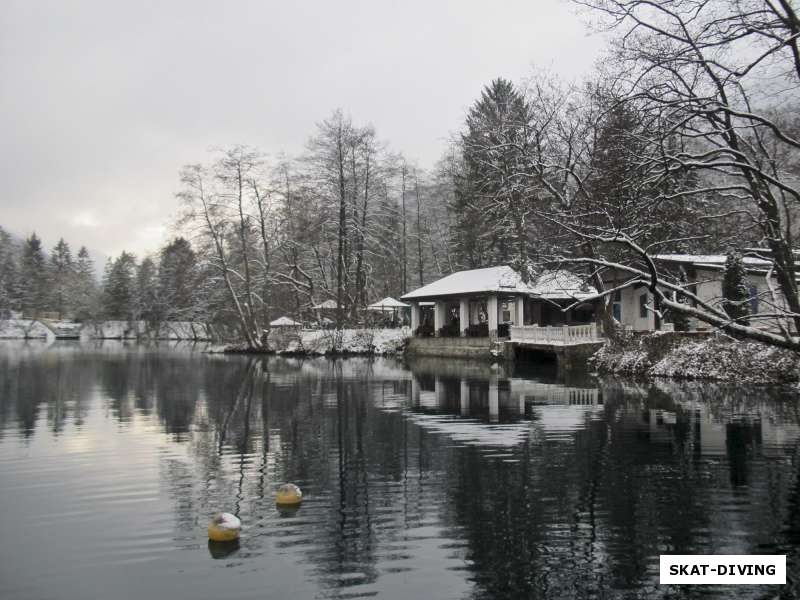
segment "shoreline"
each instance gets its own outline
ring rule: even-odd
[[[629,377],[644,380],[668,379],[678,381],[736,382],[752,384],[797,384],[800,380],[800,356],[790,351],[755,342],[735,339],[723,334],[715,333],[700,337],[690,332],[659,332],[632,336],[620,344],[606,344],[586,362],[600,376],[608,375]]]

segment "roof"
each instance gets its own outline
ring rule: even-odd
[[[271,327],[290,326],[300,326],[302,324],[286,316],[283,316],[269,323]]]
[[[332,299],[329,299],[324,301],[317,305],[310,307],[314,310],[331,309],[336,309],[337,305],[336,301]]]
[[[370,305],[369,304],[368,309],[385,311],[386,310],[392,310],[402,308],[408,308],[409,305],[391,297],[387,297]]]
[[[570,272],[562,270],[555,271],[545,271],[540,274],[530,287],[532,288],[531,295],[547,299],[584,298],[594,295],[597,293],[595,288],[586,284],[585,279],[580,276]]]
[[[653,256],[653,259],[664,262],[689,263],[696,267],[720,268],[724,267],[727,257],[726,255],[704,255],[682,254],[659,254]],[[742,260],[744,267],[757,268],[768,268],[772,266],[772,261],[762,258],[750,256],[743,256]]]
[[[524,282],[519,273],[508,265],[456,272],[402,296],[403,300],[425,299],[437,297],[486,293],[523,294],[551,299],[560,298],[577,298],[590,296],[596,293],[594,289],[586,286],[580,277],[566,271],[545,271],[537,277],[536,281]]]

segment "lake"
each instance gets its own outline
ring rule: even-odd
[[[431,359],[406,364],[395,359],[310,359],[208,355],[195,346],[3,342],[0,353],[0,599],[167,598],[382,598],[403,599],[793,597],[800,589],[800,412],[792,389],[659,381],[651,383],[577,376],[561,380],[550,365],[510,366]],[[659,586],[658,566],[661,553],[787,554],[787,587]],[[239,544],[210,544],[205,531],[209,517],[219,509],[237,514],[244,524]],[[272,494],[283,481],[301,486],[306,497],[298,510],[277,510]]]

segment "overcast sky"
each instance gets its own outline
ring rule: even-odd
[[[157,249],[167,237],[176,206],[177,173],[182,164],[207,160],[210,147],[239,143],[255,145],[269,153],[299,154],[316,124],[339,106],[358,123],[373,123],[380,137],[423,167],[430,167],[443,151],[447,136],[461,126],[466,109],[487,82],[498,75],[517,81],[531,73],[534,64],[572,79],[590,71],[602,41],[588,35],[572,4],[562,0],[446,1],[305,1],[202,2],[197,0],[151,2],[3,0],[0,16],[0,225],[22,235],[36,230],[49,245],[62,235],[74,246],[84,244],[111,256],[126,248],[140,254]]]

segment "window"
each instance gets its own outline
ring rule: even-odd
[[[622,306],[621,299],[621,290],[616,290],[613,295],[612,310],[612,314],[615,319],[620,323],[622,319],[621,310]]]
[[[749,291],[749,298],[750,310],[751,314],[756,314],[759,310],[759,295],[757,286],[750,286]]]
[[[647,301],[648,303],[648,294],[646,293],[639,296],[639,300],[640,318],[648,318]]]

